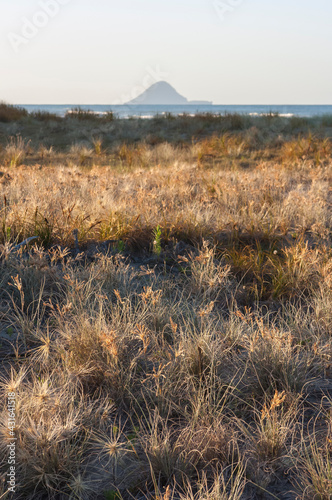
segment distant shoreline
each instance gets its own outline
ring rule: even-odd
[[[231,105],[195,105],[191,104],[175,105],[133,105],[91,104],[87,105],[67,104],[18,104],[30,112],[48,112],[63,116],[75,108],[79,108],[85,111],[89,111],[94,114],[102,115],[112,111],[118,118],[128,118],[132,117],[143,118],[151,118],[157,115],[163,115],[167,114],[176,115],[186,114],[193,115],[204,113],[221,114],[243,114],[253,116],[259,116],[269,114],[277,114],[283,117],[290,117],[294,116],[303,117],[311,117],[332,114],[332,105]]]

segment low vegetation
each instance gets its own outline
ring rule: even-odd
[[[192,500],[293,499],[331,499],[332,437],[332,356],[331,147],[332,121],[326,117],[313,119],[210,115],[121,120],[114,116],[98,117],[76,110],[65,118],[27,113],[3,104],[0,108],[0,374],[0,431],[1,435],[0,498],[7,498],[8,445],[13,439],[8,426],[8,393],[16,393],[16,498],[21,499],[124,499]]]

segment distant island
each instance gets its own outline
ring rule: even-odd
[[[136,98],[126,103],[128,105],[212,105],[212,101],[190,101],[181,95],[168,83],[164,81],[161,81],[154,84]]]

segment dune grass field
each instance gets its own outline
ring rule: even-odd
[[[151,119],[119,119],[111,113],[100,117],[78,109],[64,117],[45,113],[27,113],[24,109],[0,104],[0,450],[0,498],[103,500],[206,500],[279,499],[328,500],[332,498],[332,253],[331,249],[332,205],[332,116],[310,118],[236,115],[158,116]],[[15,493],[8,492],[9,446],[15,438]],[[15,401],[15,429],[8,427],[8,398]]]

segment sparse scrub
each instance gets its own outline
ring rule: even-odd
[[[89,110],[85,110],[79,107],[77,107],[72,109],[66,113],[66,118],[76,119],[82,121],[90,120],[94,120],[96,115],[93,111]]]
[[[67,112],[64,119],[70,119],[77,120],[85,122],[94,122],[98,121],[105,122],[112,122],[115,118],[114,113],[111,111],[106,112],[106,114],[99,114],[94,112],[90,110],[85,110],[80,107],[76,107]]]
[[[28,116],[28,112],[23,108],[17,107],[18,106],[13,106],[3,102],[0,102],[0,122],[5,123],[14,122]]]
[[[31,113],[30,112],[30,117],[42,122],[47,122],[52,121],[57,122],[61,121],[61,117],[55,113],[53,113],[46,111],[35,111]]]

